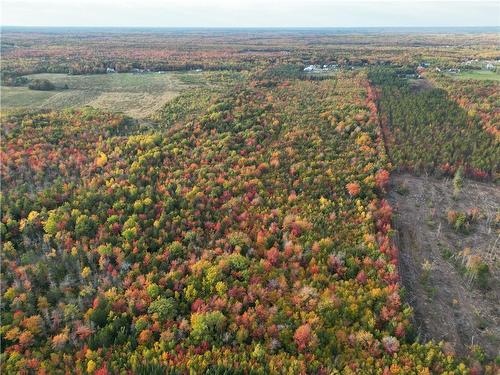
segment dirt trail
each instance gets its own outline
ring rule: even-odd
[[[480,345],[488,357],[493,359],[500,354],[500,288],[499,265],[500,253],[499,228],[495,221],[500,207],[500,187],[496,185],[467,181],[457,199],[453,199],[453,187],[451,181],[429,177],[419,177],[406,175],[393,175],[391,188],[388,198],[395,210],[394,220],[397,231],[396,240],[401,253],[400,272],[406,291],[407,302],[414,308],[416,327],[421,340],[447,341],[458,354],[467,356],[471,345]],[[451,227],[447,220],[448,210],[465,211],[472,208],[479,208],[481,217],[469,234],[461,234]],[[477,277],[473,278],[467,263],[471,256],[475,256],[488,266],[490,271],[486,278],[486,284],[479,285]],[[470,247],[470,254],[462,252]]]

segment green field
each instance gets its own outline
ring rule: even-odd
[[[170,72],[165,74],[153,73],[134,74],[130,73],[122,73],[95,75],[38,74],[26,76],[30,79],[47,79],[56,85],[57,89],[52,91],[39,91],[31,90],[26,87],[1,87],[1,93],[2,110],[18,108],[49,108],[58,109],[88,105],[98,108],[124,113],[131,116],[141,118],[147,117],[181,92],[191,87],[202,85],[205,81],[205,72]],[[61,89],[67,84],[68,89]]]
[[[500,73],[492,71],[486,70],[476,70],[472,71],[467,71],[461,72],[457,74],[447,74],[450,76],[456,79],[460,79],[465,80],[469,79],[476,80],[487,80],[500,81]]]

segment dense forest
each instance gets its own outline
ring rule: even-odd
[[[59,110],[30,108],[4,111],[1,118],[1,224],[2,249],[1,368],[5,374],[445,374],[495,374],[499,366],[485,355],[461,359],[442,343],[420,341],[410,306],[405,300],[399,272],[400,252],[393,240],[392,209],[385,197],[394,171],[453,176],[460,166],[472,178],[495,181],[499,173],[498,112],[496,103],[486,104],[490,92],[499,93],[494,83],[483,83],[485,90],[427,71],[425,79],[434,82],[431,88],[417,89],[400,75],[411,72],[428,49],[419,47],[422,37],[431,46],[438,41],[434,35],[393,39],[395,54],[374,43],[373,50],[361,47],[356,35],[352,46],[332,55],[333,43],[346,43],[347,37],[316,36],[327,48],[311,47],[311,35],[277,36],[268,49],[256,48],[249,37],[217,35],[202,42],[192,35],[177,35],[177,49],[167,49],[175,39],[142,36],[151,43],[143,49],[137,34],[106,42],[91,35],[86,43],[71,46],[74,36],[52,37],[49,49],[36,46],[43,36],[14,33],[1,44],[5,55],[2,84],[26,86],[25,74],[55,72],[72,74],[103,73],[112,66],[117,72],[133,69],[170,70],[189,69],[228,70],[227,74],[209,75],[205,83],[188,88],[144,121],[90,107]],[[319,64],[324,72],[308,74],[303,69],[309,64]],[[458,63],[443,52],[442,65]],[[495,54],[485,47],[476,54],[487,57]],[[193,52],[182,46],[182,40],[192,40]],[[117,47],[135,39],[135,48]],[[211,47],[217,40],[224,40],[223,49]],[[477,45],[488,46],[488,36]]]
[[[451,98],[447,90],[440,88],[429,88],[419,89],[410,86],[407,81],[398,77],[398,70],[384,69],[375,69],[370,72],[370,80],[374,85],[381,117],[381,123],[394,164],[400,169],[416,172],[441,172],[452,176],[459,166],[463,166],[467,174],[476,178],[498,178],[500,154],[499,140],[496,127],[489,118],[483,118],[475,113],[469,113]]]

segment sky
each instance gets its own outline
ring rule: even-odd
[[[404,0],[390,1],[368,0],[179,0],[1,0],[1,24],[20,26],[128,26],[157,27],[383,27],[488,26],[500,26],[500,1],[468,0]]]

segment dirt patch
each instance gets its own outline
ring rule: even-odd
[[[421,78],[419,79],[414,79],[408,80],[411,89],[415,92],[420,92],[430,90],[433,88],[433,84],[427,79],[425,78]]]
[[[394,208],[394,223],[397,230],[395,238],[401,253],[400,272],[405,289],[407,302],[414,308],[417,333],[422,340],[446,341],[461,356],[470,354],[471,346],[478,345],[483,349],[487,357],[492,359],[499,355],[500,339],[500,311],[498,302],[500,297],[499,246],[500,231],[497,223],[500,206],[500,187],[493,184],[465,181],[461,192],[454,198],[452,181],[427,177],[418,177],[404,174],[393,176],[391,189],[387,197]],[[469,212],[473,209],[480,213],[466,234],[449,225],[448,211]]]

